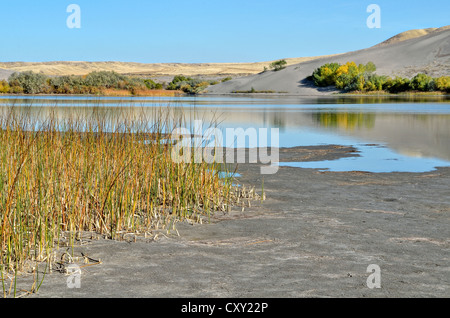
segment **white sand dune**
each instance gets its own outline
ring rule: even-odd
[[[0,69],[0,80],[4,80],[8,79],[9,76],[13,73],[15,72],[13,71],[4,69]]]
[[[369,48],[336,56],[323,58],[292,65],[283,70],[276,72],[272,71],[240,78],[216,85],[208,88],[208,94],[226,94],[236,91],[245,91],[253,89],[261,91],[269,90],[277,92],[285,92],[295,95],[317,95],[330,94],[331,89],[318,89],[305,79],[312,74],[315,69],[326,63],[334,62],[343,63],[353,61],[358,64],[372,61],[377,67],[376,73],[382,75],[412,77],[418,73],[423,72],[431,76],[450,76],[450,30],[447,26],[439,29],[432,30],[425,35],[405,40],[399,39]]]

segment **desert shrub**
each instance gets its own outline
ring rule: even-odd
[[[123,81],[127,81],[129,79],[125,76],[115,72],[103,71],[99,72],[92,72],[87,75],[84,79],[84,83],[86,86],[90,86],[110,88],[119,88],[119,83]]]
[[[167,88],[169,90],[177,90],[184,86],[193,80],[192,78],[181,76],[183,75],[178,75],[173,78],[173,79],[169,84]]]
[[[44,75],[39,73],[35,73],[31,71],[26,71],[28,72],[14,73],[9,77],[8,81],[10,86],[15,88],[12,90],[16,92],[22,92],[28,94],[48,93],[49,89],[47,80],[48,78]]]
[[[175,76],[173,80],[169,84],[167,89],[170,90],[181,90],[186,93],[191,94],[196,94],[198,93],[210,85],[211,85],[211,83],[200,79],[194,79],[189,77],[185,77],[181,75],[177,75],[179,76]]]
[[[52,92],[58,94],[80,94],[83,90],[84,85],[85,87],[85,82],[81,76],[75,76],[64,76],[49,78],[48,82]]]
[[[336,83],[337,74],[336,73],[338,69],[341,65],[337,63],[328,63],[323,65],[314,71],[312,75],[312,78],[316,86],[323,87],[335,85]]]
[[[205,81],[201,82],[198,82],[194,80],[195,81],[191,81],[188,83],[183,84],[180,88],[182,91],[188,94],[197,94],[206,88],[210,85],[210,83]]]
[[[181,87],[181,83],[186,83],[188,79],[182,76],[175,76],[171,82],[168,85],[167,89],[170,90],[176,90],[180,88]]]
[[[10,86],[10,93],[17,94],[23,94],[24,92],[24,90],[22,86],[15,85],[11,85],[13,86]]]
[[[361,65],[358,67],[355,62],[347,62],[347,63],[338,67],[335,73],[336,77],[338,77],[344,74],[347,74],[351,76],[355,76],[359,74],[364,72],[364,67],[365,66]]]
[[[287,64],[287,62],[283,59],[284,60],[279,60],[274,62],[269,65],[269,67],[275,71],[278,71],[284,69]]]
[[[227,77],[221,80],[222,83],[225,82],[232,80],[232,77]]]
[[[345,90],[352,91],[364,91],[364,88],[366,83],[364,74],[358,74],[358,75],[351,77],[350,83],[345,87],[344,88]]]
[[[3,80],[1,80],[0,83],[0,93],[9,93],[10,91],[10,87],[7,81]]]
[[[338,63],[328,63],[323,65],[314,71],[312,75],[312,80],[314,81],[315,85],[320,87],[335,86],[336,88],[351,91],[357,90],[361,91],[367,88],[374,91],[375,87],[380,87],[378,81],[382,79],[375,78],[373,72],[377,71],[374,62],[369,62],[366,64],[361,64],[357,65],[355,62],[351,61],[342,65]]]
[[[162,89],[163,87],[164,86],[160,83],[157,83],[154,81],[150,79],[145,79],[144,82],[147,88],[150,89]]]
[[[86,90],[88,94],[99,95],[101,94],[101,89],[99,87],[93,86],[86,86],[87,90]]]
[[[391,93],[398,93],[408,91],[410,88],[410,80],[406,78],[398,77],[398,76],[394,78],[388,78],[383,86],[383,89]]]
[[[421,73],[419,73],[412,79],[410,83],[410,87],[412,90],[423,91],[433,91],[435,87],[434,88],[434,83],[433,78],[425,74]]]
[[[364,66],[364,71],[367,73],[372,73],[376,71],[376,67],[374,63],[370,61],[365,65]]]
[[[125,83],[126,83],[125,88],[125,89],[132,90],[139,90],[146,89],[148,88],[146,83],[144,79],[140,78],[130,77],[131,78],[126,78]]]
[[[434,81],[435,89],[440,91],[450,93],[450,76],[441,76],[443,77],[435,78]]]
[[[353,62],[347,62],[346,64],[330,63],[325,64],[315,70],[310,78],[318,87],[334,86],[339,89],[350,91],[380,91],[384,90],[391,93],[398,93],[412,90],[419,91],[438,91],[449,92],[450,88],[450,77],[446,76],[437,78],[433,78],[423,73],[417,74],[414,78],[410,79],[399,77],[392,78],[375,74],[376,68],[375,64],[372,62],[357,65]]]
[[[379,91],[383,90],[383,88],[387,80],[387,76],[381,76],[374,74],[365,74],[365,81],[364,90],[367,91]]]

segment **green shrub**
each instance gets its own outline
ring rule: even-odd
[[[390,93],[398,93],[408,91],[410,88],[410,80],[405,78],[399,77],[398,76],[394,78],[393,79],[389,77],[386,81],[383,87],[384,90]]]
[[[435,89],[435,85],[432,77],[422,73],[419,73],[412,79],[410,83],[410,87],[412,90],[423,91],[432,91]]]
[[[147,88],[150,89],[162,89],[163,87],[164,86],[160,83],[157,83],[154,81],[150,79],[145,79],[144,82]]]
[[[370,61],[365,65],[364,64],[364,69],[363,67],[364,72],[368,73],[372,73],[376,71],[376,67],[374,63]]]
[[[381,76],[374,74],[365,74],[365,81],[364,90],[367,91],[382,91],[385,84],[387,80],[387,76]]]
[[[26,94],[32,94],[47,93],[51,90],[48,85],[48,77],[44,75],[39,73],[35,73],[31,71],[25,71],[27,72],[14,73],[8,78],[9,86],[14,87],[14,91],[18,92],[22,92]]]
[[[435,89],[440,91],[450,93],[450,76],[441,76],[443,77],[435,78],[434,81]]]
[[[185,77],[181,75],[177,75],[179,76],[175,76],[173,80],[169,84],[167,89],[170,90],[181,90],[186,93],[191,94],[196,94],[208,87],[212,83],[198,79],[194,79],[189,77]]]
[[[363,92],[378,91],[386,91],[392,93],[399,93],[413,90],[422,92],[435,91],[450,92],[450,77],[446,76],[434,78],[422,73],[417,74],[414,78],[410,79],[399,77],[392,78],[375,74],[376,68],[375,64],[372,62],[357,65],[353,62],[348,62],[343,65],[336,63],[328,63],[323,65],[315,70],[309,79],[313,81],[315,85],[321,87],[334,86],[338,89],[349,91],[359,91]]]
[[[287,64],[288,63],[284,60],[278,60],[280,61],[276,61],[270,64],[269,67],[275,71],[278,71],[284,69]]]
[[[312,75],[313,80],[316,86],[322,87],[333,86],[331,85],[336,85],[336,83],[337,73],[336,75],[337,70],[340,66],[340,64],[336,63],[328,63],[323,65],[314,71]]]
[[[130,80],[126,76],[119,74],[115,72],[105,71],[101,71],[99,72],[92,72],[87,75],[84,80],[84,84],[87,86],[101,87],[108,88],[119,88],[119,82]]]
[[[183,86],[194,80],[191,78],[180,75],[178,75],[173,78],[173,79],[169,84],[167,88],[169,90],[177,90],[181,89],[182,85]]]
[[[373,62],[369,62],[366,64],[360,64],[358,65],[354,62],[348,62],[342,65],[338,63],[328,63],[323,65],[314,71],[311,77],[315,84],[317,86],[321,87],[334,86],[339,89],[350,91],[363,91],[368,90],[370,91],[381,90],[383,84],[386,80],[386,78],[375,75],[376,67]]]
[[[83,90],[83,86],[85,86],[84,81],[81,76],[63,76],[59,77],[55,77],[48,79],[48,83],[53,93],[62,94],[80,94]]]

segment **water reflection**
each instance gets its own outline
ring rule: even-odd
[[[432,158],[412,157],[397,153],[387,148],[374,145],[356,145],[358,152],[358,156],[342,158],[337,160],[329,161],[295,162],[283,162],[278,165],[285,166],[317,169],[320,171],[361,171],[378,173],[401,172],[422,172],[435,170],[436,167],[444,167],[450,164],[448,161]]]
[[[404,95],[394,96],[348,96],[328,98],[318,98],[317,104],[327,104],[331,103],[336,104],[370,104],[393,103],[427,103],[431,102],[436,103],[448,103],[450,100],[450,96],[446,95],[439,96],[415,95]]]
[[[106,106],[116,106],[117,104],[154,105],[159,103],[175,105],[180,103],[187,104],[194,104],[198,106],[205,105],[226,105],[230,106],[251,105],[348,105],[375,104],[402,104],[421,103],[446,104],[450,103],[450,95],[441,95],[433,96],[427,95],[369,96],[336,96],[336,95],[317,97],[306,97],[278,95],[279,96],[259,96],[255,95],[251,96],[230,95],[222,96],[203,96],[173,97],[169,96],[163,97],[154,96],[150,97],[112,97],[65,95],[31,95],[27,96],[15,95],[0,95],[0,104],[23,106],[32,104],[36,106],[48,105],[71,106],[75,106],[90,105],[94,102]]]
[[[73,118],[87,116],[96,116],[112,122],[119,116],[124,109],[131,110],[137,117],[144,116],[150,119],[160,115],[158,109],[162,107],[170,110],[173,118],[183,117],[188,124],[195,119],[202,119],[206,127],[217,124],[223,128],[280,128],[280,147],[287,147],[330,144],[359,145],[363,157],[373,159],[371,165],[375,162],[384,167],[402,162],[407,166],[406,159],[414,160],[416,165],[422,163],[424,168],[432,164],[426,158],[434,158],[450,164],[450,96],[431,97],[427,96],[409,97],[404,96],[392,97],[355,97],[357,96],[314,98],[286,97],[247,97],[237,96],[197,97],[146,97],[129,98],[70,96],[59,96],[15,97],[0,96],[0,105],[7,106],[13,105],[40,120],[44,120],[49,112],[55,111],[59,118]],[[387,151],[396,154],[398,160],[383,160],[381,154]],[[364,144],[379,144],[385,146],[371,149],[364,148]],[[0,107],[3,111],[8,107]],[[361,164],[356,161],[352,164]]]
[[[312,113],[312,118],[318,123],[322,126],[329,128],[341,128],[347,130],[353,130],[356,128],[361,128],[370,129],[375,126],[375,119],[376,115],[372,113],[365,113],[361,112],[357,113],[341,112],[322,112],[318,113]]]

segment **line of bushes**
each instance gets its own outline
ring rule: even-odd
[[[111,94],[115,92],[120,93],[136,95],[141,95],[147,91],[154,90],[182,91],[188,94],[198,94],[209,86],[228,81],[233,78],[227,77],[220,80],[209,80],[187,77],[180,75],[175,76],[172,81],[168,84],[163,85],[150,79],[126,76],[112,71],[104,71],[92,72],[84,76],[72,75],[68,76],[50,77],[40,73],[35,73],[31,71],[18,73],[14,73],[6,80],[0,81],[0,93],[11,94]]]
[[[450,76],[444,76],[436,78],[420,73],[411,79],[400,77],[391,78],[387,76],[375,74],[376,68],[375,63],[369,62],[365,65],[361,64],[358,65],[354,62],[348,62],[342,65],[338,63],[328,63],[323,65],[315,70],[310,78],[313,80],[316,86],[323,87],[333,86],[339,89],[351,92],[368,92],[383,91],[391,93],[398,93],[410,91],[427,92],[433,92],[437,91],[450,93]]]
[[[0,93],[23,94],[101,94],[103,90],[109,89],[126,90],[133,94],[137,91],[163,89],[163,85],[150,79],[138,78],[126,76],[115,72],[106,71],[92,72],[84,76],[70,75],[71,76],[50,77],[43,74],[26,71],[28,72],[14,73],[9,77],[7,82],[4,80],[0,81]]]
[[[182,75],[176,75],[173,79],[168,85],[167,90],[180,90],[188,94],[197,94],[204,90],[211,85],[215,85],[220,82],[216,80],[205,80],[196,78],[186,77]],[[225,82],[231,80],[231,77],[227,77],[223,79],[222,78],[221,82]]]

